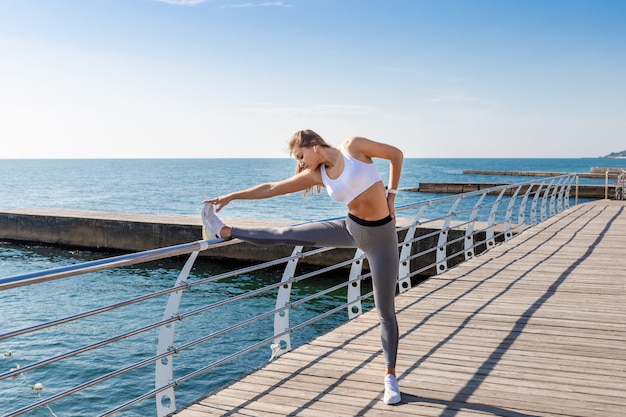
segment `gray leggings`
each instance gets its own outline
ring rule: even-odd
[[[377,222],[365,221],[350,215],[346,219],[331,221],[310,223],[294,226],[275,228],[243,228],[233,227],[231,236],[256,245],[278,245],[282,244],[298,246],[348,248],[359,248],[366,254],[371,272],[374,297],[381,325],[381,341],[387,368],[395,368],[399,336],[394,301],[399,264],[398,243],[395,225],[390,217]]]

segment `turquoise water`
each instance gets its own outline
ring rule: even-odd
[[[26,207],[78,209],[117,212],[167,214],[198,216],[203,199],[254,185],[260,182],[280,180],[291,175],[295,167],[295,159],[217,159],[91,160],[0,160],[0,210]],[[399,188],[414,188],[421,182],[511,182],[528,181],[528,177],[509,177],[464,175],[462,170],[477,169],[524,171],[589,172],[591,167],[626,167],[626,159],[406,159]],[[233,202],[221,213],[225,218],[246,219],[266,219],[302,222],[346,215],[342,204],[332,201],[322,190],[322,194],[303,199],[299,193],[267,200]],[[401,192],[396,199],[398,206],[434,196]],[[384,163],[379,163],[381,174],[386,182],[388,169]],[[594,180],[580,180],[588,183]]]
[[[293,159],[165,160],[0,160],[0,210],[29,207],[198,216],[203,198],[289,176],[295,167]],[[91,274],[81,277],[0,292],[0,320],[2,333],[173,286],[184,260],[173,260]],[[34,401],[37,396],[27,385],[42,381],[46,397],[83,380],[152,355],[156,349],[156,336],[153,332],[101,351],[96,355],[87,354],[28,374],[27,379],[0,380],[0,412]],[[19,337],[12,341],[0,341],[0,353],[12,350],[13,356],[0,359],[0,372],[7,371],[18,363],[29,363],[84,344],[84,340],[103,339],[121,330],[134,328],[161,318],[166,299],[158,299],[137,307],[130,307],[79,326],[68,324],[42,334]],[[626,167],[626,159],[410,159],[405,161],[400,188],[415,187],[421,182],[527,182],[529,177],[464,176],[463,170],[476,169],[527,171],[588,172],[593,167]],[[282,220],[301,222],[345,215],[345,207],[329,199],[323,191],[321,195],[303,199],[300,195],[283,196],[263,201],[237,201],[225,208],[222,215],[227,218]],[[107,256],[103,253],[15,245],[0,241],[0,277],[77,263]],[[70,398],[51,406],[58,416],[89,416],[109,410],[111,396],[118,398],[125,392],[142,393],[153,387],[154,372],[152,365],[142,372],[135,372],[121,380]],[[177,388],[178,405],[185,404],[265,363],[269,357],[269,350],[261,350]],[[276,282],[283,271],[274,270],[250,274],[235,280],[226,280],[186,292],[181,310],[190,310],[219,299]],[[224,310],[183,322],[177,326],[177,343],[183,343],[240,318],[242,311]],[[176,377],[180,376],[236,348],[238,341],[232,338],[193,349],[176,359]],[[305,320],[345,300],[345,294],[339,292],[304,306],[295,313],[292,322]],[[346,320],[344,311],[293,335],[295,346],[326,332]],[[324,277],[324,281],[294,287],[294,300],[346,279],[338,274]],[[200,261],[191,273],[191,281],[211,276],[233,266]],[[273,309],[276,298],[270,293],[241,304],[241,310],[261,312]],[[265,322],[236,336],[243,340],[266,337],[273,329],[272,322]],[[397,204],[402,205],[441,196],[407,192],[398,194]],[[120,414],[128,416],[153,415],[154,403],[151,399],[141,406]],[[44,408],[30,414],[36,416],[50,416],[51,412]],[[380,163],[381,173],[386,180],[387,167]],[[599,180],[580,180],[591,184]]]

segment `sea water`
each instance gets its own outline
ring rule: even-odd
[[[0,210],[27,208],[50,208],[114,212],[198,216],[204,199],[269,181],[275,181],[290,176],[296,167],[293,159],[164,159],[142,160],[121,159],[117,160],[0,160]],[[0,292],[0,333],[10,331],[173,286],[181,268],[181,260],[165,260],[144,265],[94,273],[85,276]],[[417,187],[420,182],[473,182],[504,183],[529,181],[530,177],[519,177],[463,174],[463,170],[589,172],[592,167],[626,167],[626,159],[406,159],[399,189]],[[13,380],[0,381],[0,412],[15,408],[16,403],[27,404],[37,399],[29,385],[43,381],[46,396],[96,375],[96,371],[110,371],[111,363],[132,363],[155,352],[155,336],[151,334],[97,353],[99,356],[84,355]],[[0,359],[0,372],[5,372],[20,363],[27,363],[83,345],[88,340],[103,338],[125,328],[134,328],[162,317],[165,300],[158,299],[139,308],[124,309],[110,321],[99,318],[97,322],[62,326],[55,331],[38,333],[11,341],[0,341],[0,354],[10,351],[14,354]],[[258,201],[234,201],[221,212],[224,218],[290,221],[294,223],[345,216],[345,207],[333,201],[323,192],[304,199],[299,193]],[[0,242],[0,277],[78,263],[102,257],[108,254]],[[269,354],[263,350],[177,388],[178,405],[186,404],[267,362]],[[217,283],[210,287],[191,291],[185,295],[183,308],[192,309],[218,299],[275,282],[280,278],[280,271],[265,271]],[[50,407],[58,415],[87,416],[106,411],[112,405],[108,396],[88,390]],[[175,366],[177,377],[218,353],[232,351],[235,341],[227,339],[211,347],[193,351],[188,362],[182,361]],[[345,314],[337,314],[293,335],[296,346],[345,322]],[[126,383],[125,389],[138,395],[153,387],[153,366],[149,372],[136,372]],[[344,294],[332,294],[308,306],[299,313],[305,319],[345,300]],[[211,329],[206,320],[186,323],[176,330],[178,336],[191,340]],[[203,259],[193,270],[190,279],[200,279],[224,270],[225,266]],[[441,196],[402,191],[395,201],[399,206]],[[269,295],[248,303],[246,309],[265,311],[274,307],[275,298]],[[154,415],[154,401],[152,400],[120,415]],[[212,320],[222,325],[238,317],[237,311],[222,310]],[[377,160],[381,174],[386,181],[389,167]],[[314,282],[298,290],[312,293],[318,289]],[[48,416],[53,412],[43,407],[31,415]],[[581,183],[602,183],[603,180],[582,179]],[[325,279],[340,281],[346,277],[331,276]]]
[[[294,159],[282,158],[278,159],[186,159],[44,160],[0,160],[0,210],[20,208],[54,208],[97,211],[198,216],[204,199],[252,186],[262,182],[276,181],[291,176],[296,166]],[[399,188],[415,188],[422,182],[475,182],[504,183],[528,181],[530,177],[521,177],[462,174],[466,170],[576,172],[589,172],[592,167],[626,167],[626,159],[583,158],[579,159],[417,159],[405,159]],[[300,193],[263,200],[234,201],[221,214],[225,218],[272,220],[303,222],[345,215],[345,206],[330,199],[323,192],[303,199]],[[434,196],[415,193],[400,193],[395,200],[399,206]],[[388,165],[381,161],[376,161],[384,181],[388,180]],[[600,184],[603,180],[580,179],[582,183],[595,181]]]

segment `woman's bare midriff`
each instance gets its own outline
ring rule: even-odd
[[[374,221],[383,219],[389,215],[389,208],[387,203],[385,187],[382,182],[377,182],[350,202],[348,205],[349,212],[353,215],[363,220]]]

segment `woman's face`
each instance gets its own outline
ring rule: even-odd
[[[316,146],[308,148],[304,147],[295,148],[292,153],[298,162],[299,166],[304,169],[315,169],[319,164],[319,162],[316,151],[313,149],[318,147]]]

